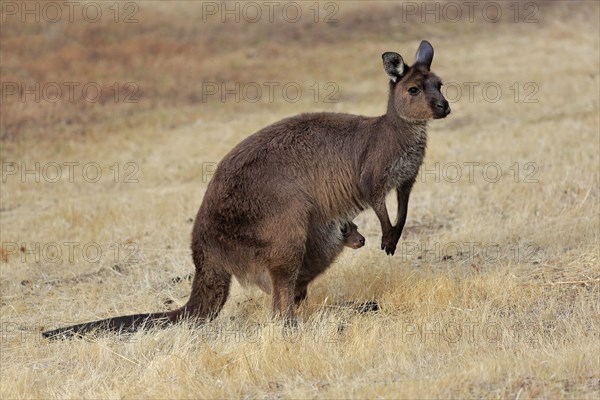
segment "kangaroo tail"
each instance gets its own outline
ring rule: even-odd
[[[193,242],[193,257],[196,268],[196,272],[192,285],[192,291],[188,302],[181,308],[168,312],[163,312],[122,316],[46,331],[41,334],[45,337],[52,339],[74,337],[95,330],[119,332],[134,332],[143,327],[151,328],[156,327],[163,327],[183,319],[188,319],[203,322],[209,321],[219,313],[228,297],[231,275],[230,273],[220,268],[207,268],[204,264],[204,254],[199,250],[200,246]]]
[[[143,328],[163,327],[177,320],[178,310],[170,312],[166,312],[138,314],[122,316],[84,323],[43,332],[42,335],[47,338],[54,339],[73,337],[96,330],[131,333]]]

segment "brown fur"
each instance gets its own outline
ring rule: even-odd
[[[332,221],[329,223],[323,223],[309,235],[307,242],[305,255],[302,268],[296,282],[295,295],[295,303],[297,304],[306,297],[308,283],[325,270],[342,251],[344,246],[355,250],[365,245],[365,238],[359,233],[356,225],[350,221]],[[262,289],[265,293],[272,294],[271,280],[268,271],[264,271],[261,273],[252,273],[244,275],[239,281],[244,285],[249,284],[253,284]]]
[[[408,67],[397,53],[384,53],[384,70],[391,78],[387,113],[379,117],[332,113],[303,114],[282,120],[264,128],[242,141],[223,158],[210,182],[195,220],[191,248],[196,271],[189,300],[182,308],[166,313],[144,314],[120,318],[138,325],[142,319],[149,322],[187,318],[205,321],[217,316],[227,298],[232,275],[242,281],[255,283],[271,292],[273,314],[295,323],[295,305],[305,297],[308,284],[328,267],[341,250],[343,242],[341,226],[366,208],[373,208],[381,224],[382,234],[381,248],[393,256],[405,222],[409,196],[425,153],[426,141],[426,120],[445,117],[450,111],[448,104],[440,92],[440,80],[429,70],[434,49],[424,40],[417,53],[415,65]],[[396,190],[398,201],[397,220],[395,226],[390,222],[384,199],[390,190]],[[73,331],[72,327],[43,333],[50,336]],[[96,323],[113,326],[115,318]],[[82,324],[76,332],[83,332],[90,324]]]

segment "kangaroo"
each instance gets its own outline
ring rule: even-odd
[[[344,225],[342,226],[341,230],[344,240],[343,244],[347,247],[353,249],[359,249],[365,245],[365,238],[358,232],[358,228],[355,224],[349,221]]]
[[[336,221],[317,225],[311,236],[306,243],[306,252],[303,261],[303,265],[297,277],[294,294],[294,303],[297,307],[306,297],[308,284],[328,268],[335,259],[341,252],[344,246],[354,249],[364,246],[365,240],[363,236],[359,233],[356,225],[349,220],[337,225]],[[341,232],[342,237],[335,235],[333,231]]]
[[[248,137],[232,149],[220,162],[208,186],[194,223],[191,246],[195,271],[190,298],[182,308],[167,312],[124,316],[97,322],[109,329],[134,330],[144,323],[148,326],[162,325],[188,318],[203,322],[211,320],[219,313],[228,297],[232,275],[241,281],[252,281],[266,273],[269,277],[272,297],[272,314],[292,325],[296,323],[295,307],[305,298],[308,284],[328,267],[339,250],[339,239],[331,241],[332,234],[341,235],[341,221],[350,221],[366,208],[372,208],[379,220],[382,232],[381,249],[389,255],[394,254],[406,220],[409,197],[425,153],[427,120],[445,118],[450,112],[449,104],[440,91],[442,82],[430,69],[434,52],[430,42],[422,41],[417,51],[413,65],[409,67],[397,52],[385,52],[382,56],[384,70],[390,79],[387,109],[384,115],[373,117],[339,113],[307,113],[284,119],[262,129]],[[393,190],[397,194],[397,218],[394,226],[390,221],[385,202],[386,194]],[[42,333],[47,337],[88,331],[89,323]]]

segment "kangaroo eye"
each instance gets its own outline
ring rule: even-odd
[[[415,96],[419,94],[420,92],[420,90],[416,87],[412,87],[408,89],[408,91],[411,96]]]

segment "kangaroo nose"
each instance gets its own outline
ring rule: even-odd
[[[451,111],[449,104],[446,100],[444,100],[442,101],[437,103],[436,106],[438,108],[442,110],[443,110],[445,115],[448,115]]]

